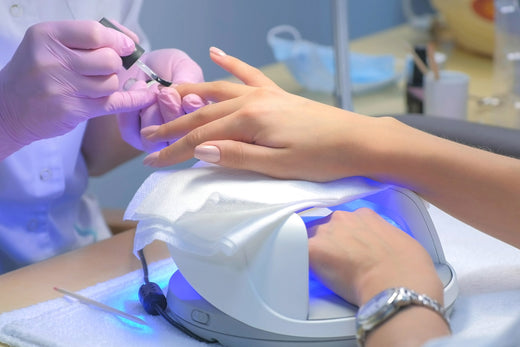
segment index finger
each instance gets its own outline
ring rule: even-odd
[[[96,49],[105,47],[109,47],[113,49],[121,56],[125,56],[131,54],[135,49],[135,43],[129,36],[119,31],[104,26],[97,21],[85,20],[83,21],[63,21],[47,23],[48,26],[53,25],[48,29],[56,39],[67,47],[73,49]]]
[[[208,101],[218,102],[235,98],[244,95],[251,91],[255,87],[251,87],[236,83],[225,81],[216,81],[214,82],[208,82],[192,84],[184,84],[176,86],[175,88],[179,94],[183,97],[189,94],[195,94]]]
[[[210,57],[215,63],[234,76],[239,79],[247,85],[259,87],[279,87],[261,71],[237,58],[227,54],[218,48],[214,47],[210,47]]]

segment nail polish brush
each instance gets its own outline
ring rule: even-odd
[[[152,69],[139,59],[144,52],[144,48],[138,44],[134,42],[136,48],[134,52],[130,55],[121,57],[122,59],[124,68],[128,70],[134,63],[147,75],[152,79],[164,86],[168,87],[172,85],[172,82],[167,81],[159,77]],[[120,29],[107,19],[103,17],[99,22],[105,26],[116,30],[122,32]]]

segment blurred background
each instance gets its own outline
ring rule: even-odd
[[[214,66],[208,56],[208,47],[215,46],[246,61],[255,66],[263,66],[274,62],[273,54],[266,41],[266,35],[269,29],[280,24],[289,24],[298,29],[305,39],[331,46],[333,42],[331,17],[332,13],[331,2],[326,0],[272,0],[254,1],[232,0],[155,0],[144,2],[141,17],[141,24],[149,39],[153,49],[173,47],[186,51],[204,69],[206,80],[214,80],[225,76],[224,72]],[[354,39],[375,33],[404,23],[406,19],[402,5],[402,0],[350,0],[348,3],[350,39]],[[413,0],[413,6],[418,14],[431,10],[428,0]]]
[[[305,39],[325,45],[333,45],[332,18],[332,8],[330,0],[269,0],[255,1],[233,0],[154,0],[144,2],[140,18],[142,27],[147,35],[153,49],[168,48],[178,48],[185,51],[201,66],[207,81],[228,77],[227,73],[216,66],[209,59],[208,52],[209,46],[216,46],[256,67],[261,67],[275,62],[271,48],[267,45],[266,37],[268,30],[277,25],[288,24],[297,28]],[[402,0],[350,0],[348,4],[348,25],[350,40],[361,38],[406,23],[407,19]],[[102,206],[106,208],[125,209],[135,192],[144,180],[153,170],[142,166],[143,155],[102,176],[90,179],[89,190],[98,197]],[[429,13],[433,11],[429,0],[412,0],[411,3],[416,14]],[[176,167],[185,167],[194,163],[188,162]]]

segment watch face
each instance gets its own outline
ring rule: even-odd
[[[394,289],[389,289],[391,290],[386,290],[378,294],[359,309],[357,316],[359,320],[365,320],[375,314],[379,310],[386,305],[394,293]]]

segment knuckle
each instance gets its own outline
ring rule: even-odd
[[[43,22],[32,25],[28,28],[26,32],[26,37],[31,38],[39,37],[43,35],[47,35],[47,33],[49,33],[51,29],[49,22]]]
[[[249,95],[249,98],[250,101],[243,106],[242,109],[244,116],[251,118],[255,118],[259,116],[266,115],[272,113],[273,103],[269,102],[264,102],[264,100],[272,100],[275,95],[276,97],[276,92],[270,88],[258,88]]]
[[[98,43],[102,42],[104,38],[113,32],[106,30],[110,28],[107,28],[101,25],[97,25],[93,25],[90,29],[90,37],[93,42]]]
[[[156,131],[156,132],[155,136],[159,139],[163,139],[167,138],[169,133],[170,133],[168,123],[167,123],[160,126],[159,127]]]
[[[241,115],[247,119],[254,119],[258,114],[262,114],[263,112],[264,107],[255,103],[249,103],[245,105],[244,105],[241,110]]]
[[[339,210],[335,210],[331,215],[330,220],[341,224],[351,223],[353,220],[354,214],[351,212]],[[356,213],[360,210],[358,210],[354,213]]]
[[[256,93],[258,98],[269,98],[276,97],[280,94],[280,90],[275,89],[271,87],[260,87],[255,90],[254,93]]]
[[[360,214],[366,216],[371,216],[375,214],[376,214],[373,210],[367,207],[362,207],[357,210],[357,212]]]
[[[171,123],[166,123],[162,125],[157,129],[155,137],[160,140],[163,140],[174,141],[178,140],[178,133],[176,127]]]
[[[202,140],[203,136],[203,130],[200,128],[196,128],[188,133],[185,137],[186,145],[187,143],[188,147],[193,148],[203,142]]]
[[[238,168],[242,168],[247,167],[246,162],[247,157],[246,154],[245,149],[243,144],[239,142],[235,142],[233,147],[232,150],[232,155],[226,155],[226,153],[230,152],[228,147],[228,151],[222,151],[223,159],[227,162],[233,167]]]
[[[197,125],[201,125],[206,123],[211,120],[210,116],[211,112],[206,112],[206,108],[201,108],[194,112],[193,112],[189,115],[191,122]]]

